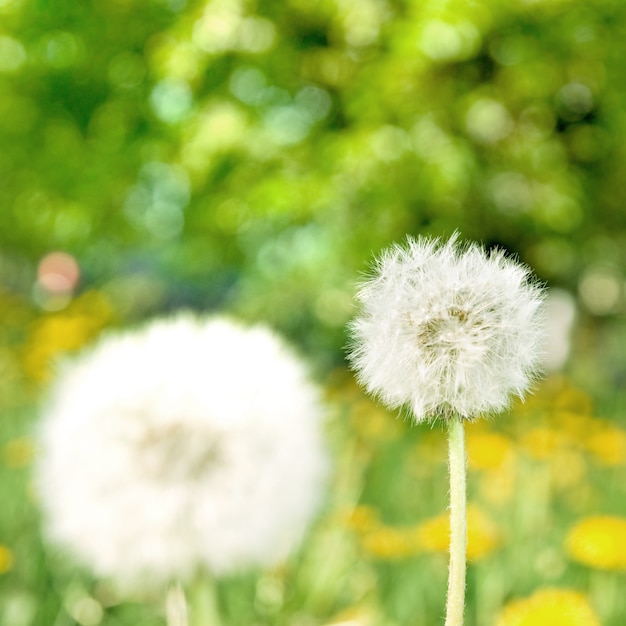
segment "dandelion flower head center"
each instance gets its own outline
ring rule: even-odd
[[[205,436],[199,436],[198,426],[187,424],[181,421],[176,423],[151,425],[135,435],[130,448],[139,469],[146,479],[157,482],[186,482],[202,479],[218,468],[225,461],[220,438],[216,433],[207,431]]]
[[[420,321],[416,321],[410,313],[408,314],[409,326],[415,328],[418,347],[430,361],[444,355],[447,363],[451,363],[462,354],[465,358],[478,359],[486,352],[485,337],[485,330],[481,319],[467,308],[452,305],[442,312],[424,316]]]

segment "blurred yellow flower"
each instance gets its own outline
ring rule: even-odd
[[[468,430],[466,439],[466,443],[468,452],[468,466],[470,470],[491,470],[499,468],[509,459],[513,452],[511,441],[502,434],[487,431],[483,432],[475,432]]]
[[[551,482],[553,486],[560,489],[579,488],[586,476],[587,472],[587,467],[585,458],[583,454],[576,449],[558,449],[550,459],[550,466]]]
[[[343,517],[344,522],[347,527],[360,532],[365,532],[370,531],[380,526],[379,514],[375,508],[365,505],[359,505],[346,513]]]
[[[342,611],[329,622],[325,623],[325,626],[371,626],[380,623],[375,611],[371,608],[367,607],[352,607]]]
[[[567,438],[563,432],[546,426],[537,426],[531,428],[521,435],[519,444],[521,449],[532,458],[539,460],[545,460],[549,459],[559,450],[567,445]]]
[[[470,504],[467,508],[467,531],[468,535],[467,556],[468,560],[478,560],[485,557],[494,551],[501,542],[501,537],[497,527],[477,505]],[[416,545],[421,547],[424,551],[437,552],[447,552],[449,548],[449,537],[450,533],[449,514],[446,513],[427,520],[414,529]]]
[[[412,534],[405,529],[397,528],[390,526],[381,526],[364,534],[362,538],[362,545],[364,550],[369,554],[378,558],[387,559],[400,559],[412,556],[421,552],[421,547],[413,541]]]
[[[574,442],[582,445],[593,431],[597,428],[599,420],[591,415],[572,412],[570,411],[561,410],[551,415],[551,425],[557,430],[565,435]]]
[[[12,551],[7,547],[1,544],[0,545],[0,574],[4,574],[12,569],[14,562],[14,557]]]
[[[11,440],[4,445],[2,449],[1,455],[4,465],[12,469],[18,469],[28,466],[33,460],[35,451],[34,444],[31,439],[24,437],[19,437]]]
[[[357,434],[365,440],[379,442],[395,438],[399,436],[401,431],[402,425],[400,421],[386,410],[367,399],[364,399],[354,404],[350,416],[351,424]]]
[[[501,505],[510,501],[515,493],[517,481],[517,468],[515,462],[509,461],[502,466],[496,469],[487,470],[481,473],[478,483],[478,487],[481,497],[488,502],[495,505]]]
[[[593,408],[593,403],[591,397],[583,391],[565,382],[563,387],[554,397],[554,408],[558,410],[567,411],[581,415],[591,415]]]
[[[44,380],[49,376],[52,363],[58,355],[77,350],[94,337],[110,322],[113,316],[113,310],[106,296],[98,292],[87,292],[75,300],[62,312],[44,315],[33,323],[24,348],[23,362],[25,373],[35,380]]]
[[[626,518],[605,515],[607,516],[592,516],[583,519],[571,528],[566,538],[565,544],[566,550],[571,559],[593,568],[608,570],[626,570]]]
[[[545,588],[537,591],[527,598],[513,601],[504,607],[497,622],[496,626],[600,626],[600,622],[589,602],[584,594],[567,589]]]
[[[586,448],[596,459],[600,464],[608,466],[618,466],[626,464],[626,431],[612,424],[604,423],[597,431],[590,434],[586,441]]]

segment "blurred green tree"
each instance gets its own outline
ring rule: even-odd
[[[52,248],[68,251],[79,259],[88,283],[103,285],[141,271],[164,282],[169,305],[224,306],[246,316],[266,318],[309,343],[334,350],[343,341],[342,328],[351,311],[352,285],[372,253],[409,233],[447,234],[458,228],[464,236],[507,247],[532,264],[549,283],[574,288],[587,268],[608,265],[619,283],[626,265],[626,213],[622,207],[622,181],[626,179],[623,136],[626,119],[625,70],[623,60],[626,5],[610,0],[576,3],[565,0],[492,0],[479,3],[402,0],[323,0],[319,2],[252,0],[95,0],[88,3],[36,0],[0,0],[0,62],[0,255],[29,267]]]

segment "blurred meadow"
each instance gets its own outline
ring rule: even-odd
[[[448,544],[446,446],[441,424],[413,426],[407,416],[388,412],[359,390],[345,364],[346,324],[353,314],[353,291],[375,253],[408,234],[461,237],[504,248],[531,266],[550,289],[548,373],[533,395],[504,415],[468,425],[469,555],[466,626],[623,626],[626,621],[626,216],[624,205],[626,173],[626,4],[613,0],[517,0],[472,2],[429,0],[209,0],[0,0],[0,602],[0,626],[161,626],[167,622],[161,596],[125,598],[46,543],[31,473],[38,452],[33,433],[58,364],[109,331],[182,309],[265,322],[288,337],[310,364],[328,402],[327,432],[334,470],[324,506],[300,550],[282,567],[218,580],[224,626],[432,626],[443,622]]]

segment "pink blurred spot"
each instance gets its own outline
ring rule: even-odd
[[[52,252],[41,259],[38,268],[38,283],[45,291],[51,294],[66,294],[73,291],[77,284],[80,277],[80,270],[77,262],[71,255],[61,252]]]

